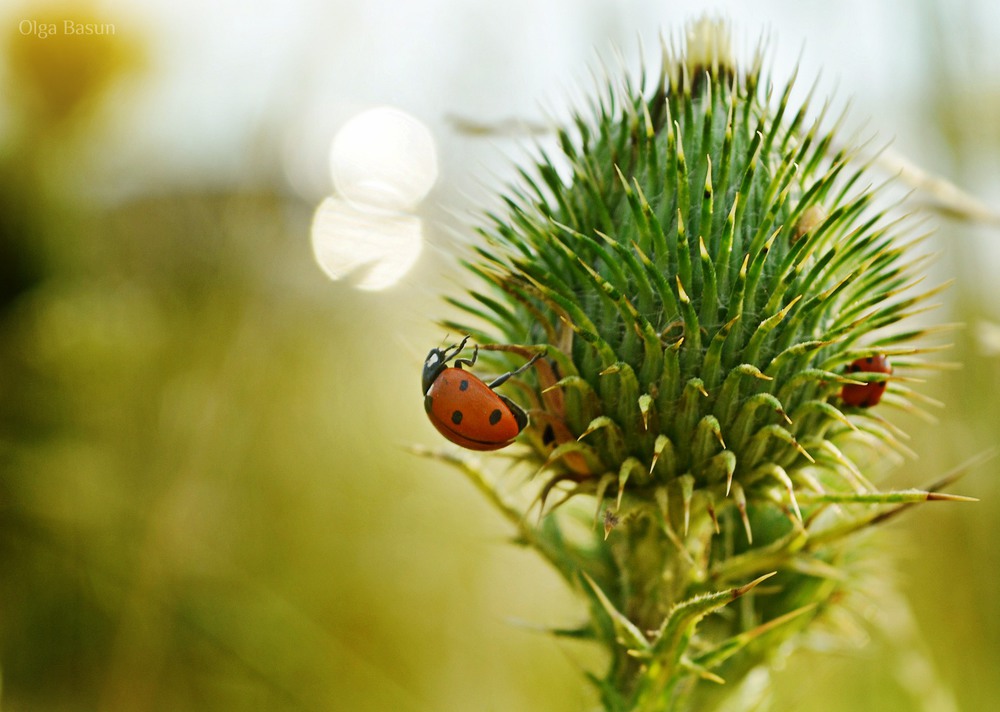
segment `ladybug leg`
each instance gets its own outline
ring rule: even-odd
[[[472,367],[476,362],[478,357],[478,345],[475,345],[472,358],[462,358],[456,359],[454,363],[456,367],[460,368],[464,366]]]
[[[535,354],[532,358],[516,370],[501,375],[487,385],[488,388],[493,389],[503,384],[510,378],[526,370],[534,364],[538,359],[542,357],[543,353],[541,352]]]
[[[470,335],[466,335],[459,343],[445,349],[444,354],[443,362],[446,362],[459,354],[465,347],[465,345],[471,337]]]

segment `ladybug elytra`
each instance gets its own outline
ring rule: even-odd
[[[478,345],[474,348],[472,358],[456,358],[471,337],[467,336],[460,343],[444,349],[432,348],[425,361],[422,377],[425,410],[436,429],[450,441],[468,449],[480,451],[496,450],[508,446],[527,425],[528,417],[522,408],[508,398],[493,390],[528,368],[543,355],[539,352],[518,369],[501,375],[488,384],[463,368],[474,366],[478,355]],[[454,366],[448,365],[454,358]]]
[[[841,393],[841,399],[848,406],[869,408],[878,404],[887,388],[887,381],[883,380],[859,384],[844,384]],[[860,358],[852,362],[845,370],[847,374],[864,372],[871,373],[892,374],[892,368],[886,356],[878,353],[872,356]]]

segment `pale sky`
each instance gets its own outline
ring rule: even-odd
[[[738,45],[748,56],[762,31],[770,34],[775,77],[786,77],[801,53],[800,84],[804,90],[818,73],[841,101],[853,96],[857,122],[872,116],[875,130],[907,140],[916,130],[909,106],[922,67],[912,60],[923,33],[910,2],[858,0],[843,2],[728,2],[593,0],[402,0],[267,0],[250,4],[231,0],[203,3],[197,0],[137,0],[102,4],[121,33],[137,32],[153,41],[152,74],[132,97],[132,109],[120,118],[128,150],[149,167],[151,178],[172,180],[193,175],[209,181],[228,181],[260,164],[281,132],[299,134],[287,138],[301,191],[316,193],[319,173],[303,174],[310,142],[327,147],[338,125],[360,110],[375,104],[391,104],[422,118],[436,133],[446,129],[444,116],[455,113],[486,121],[508,118],[539,118],[541,107],[556,108],[590,84],[588,72],[600,57],[610,57],[617,46],[632,65],[640,55],[639,40],[652,62],[660,31],[675,32],[685,21],[706,11],[732,18]],[[444,153],[442,162],[462,161]]]
[[[615,47],[632,67],[643,56],[655,66],[660,32],[679,33],[685,22],[707,12],[732,19],[738,54],[748,58],[762,32],[769,35],[774,78],[783,82],[801,58],[798,86],[802,94],[819,75],[821,96],[833,94],[836,107],[851,100],[850,119],[918,164],[941,173],[993,205],[1000,205],[1000,177],[972,151],[958,176],[954,157],[928,122],[934,84],[926,80],[942,57],[977,90],[1000,93],[1000,6],[990,0],[841,0],[695,2],[688,0],[276,0],[248,3],[238,0],[106,0],[96,5],[122,36],[132,33],[150,43],[151,66],[140,82],[122,88],[115,100],[116,114],[95,139],[94,155],[102,176],[87,186],[96,194],[117,199],[155,189],[274,184],[316,204],[331,192],[327,149],[338,128],[359,111],[379,105],[396,106],[421,120],[435,137],[440,165],[439,194],[467,193],[508,170],[515,144],[459,136],[445,118],[457,115],[485,122],[543,118],[543,111],[564,112],[592,86],[591,70],[614,57]],[[996,235],[980,237],[991,264],[1000,264]],[[31,16],[31,2],[0,13],[12,23]],[[983,113],[984,132],[996,125],[989,113]]]

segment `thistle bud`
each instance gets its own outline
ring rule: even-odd
[[[764,76],[760,53],[747,69],[737,66],[727,25],[710,19],[690,26],[684,45],[665,44],[660,71],[611,85],[558,136],[558,157],[545,154],[508,189],[503,212],[491,215],[470,268],[481,283],[460,306],[476,321],[447,323],[516,362],[544,350],[545,357],[519,376],[510,392],[530,416],[515,457],[532,469],[542,521],[513,516],[523,535],[589,599],[592,618],[582,631],[611,652],[609,669],[595,680],[607,710],[707,709],[705,688],[725,679],[731,688],[844,593],[850,534],[873,523],[886,509],[933,497],[927,493],[888,493],[877,490],[855,460],[902,450],[891,411],[915,408],[905,383],[926,332],[908,321],[938,289],[914,291],[924,258],[910,254],[907,228],[878,206],[866,165],[829,128],[825,112],[791,104],[792,83],[782,86]],[[581,511],[593,519],[593,542],[573,544],[562,532]],[[844,397],[845,387],[876,390],[879,397]],[[746,597],[725,616],[709,615],[734,600]],[[864,369],[865,360],[893,367]]]

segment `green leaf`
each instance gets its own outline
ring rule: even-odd
[[[614,629],[617,643],[626,649],[632,656],[644,656],[650,651],[650,645],[644,634],[622,613],[617,609],[597,583],[585,572],[581,572],[581,576],[589,588],[593,598],[611,621]]]
[[[745,595],[777,572],[771,572],[741,586],[722,591],[699,595],[678,604],[671,611],[655,635],[649,648],[650,661],[646,671],[641,677],[635,698],[639,708],[650,708],[652,701],[662,701],[683,674],[681,659],[689,644],[699,622],[706,616]]]

